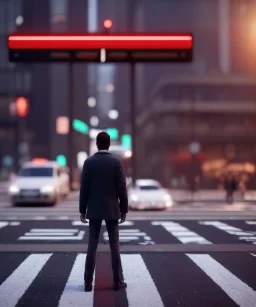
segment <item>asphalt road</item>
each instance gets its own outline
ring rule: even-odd
[[[159,212],[130,212],[126,223],[120,225],[120,244],[124,277],[129,287],[117,293],[112,291],[112,276],[107,232],[105,225],[102,226],[97,257],[94,289],[92,293],[83,293],[83,275],[88,239],[88,226],[80,223],[77,212],[77,194],[73,194],[56,207],[30,206],[13,208],[6,199],[0,200],[0,290],[0,307],[19,306],[76,306],[114,306],[159,307],[164,306],[195,307],[221,307],[238,306],[251,307],[256,306],[256,206],[243,203],[237,203],[233,205],[207,203],[203,202],[176,206],[171,211]]]
[[[202,244],[206,245],[217,244],[255,244],[256,249],[256,221],[250,220],[205,221],[185,220],[153,220],[149,221],[142,220],[128,221],[120,225],[120,245],[140,245],[142,246],[159,244],[163,245],[168,244]],[[0,221],[0,245],[7,244],[42,244],[46,243],[63,244],[88,244],[88,224],[83,224],[79,221],[55,221],[51,220],[39,221],[31,220],[33,221]],[[103,223],[99,240],[99,244],[108,244],[108,235],[105,223]]]
[[[112,277],[110,261],[110,255],[106,253],[99,253],[97,257],[94,288],[92,293],[84,293],[83,288],[83,271],[86,254],[73,253],[38,253],[34,254],[26,253],[2,253],[0,257],[0,261],[6,265],[2,266],[0,273],[0,300],[1,306],[97,306],[112,306],[159,307],[163,306],[216,307],[242,306],[249,307],[256,306],[256,257],[247,253],[240,254],[238,253],[190,254],[160,253],[122,254],[123,275],[128,285],[127,289],[116,293],[111,290],[112,284]]]

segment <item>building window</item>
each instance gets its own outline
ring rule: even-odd
[[[52,29],[55,32],[59,32],[66,31],[67,29],[68,15],[67,17],[68,9],[68,1],[66,0],[51,0],[50,14]]]

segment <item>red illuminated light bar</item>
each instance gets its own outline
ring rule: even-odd
[[[92,49],[121,50],[192,50],[193,46],[193,39],[191,34],[163,34],[153,35],[151,34],[119,35],[57,35],[51,34],[51,35],[13,34],[8,37],[8,46],[10,50],[88,50]]]

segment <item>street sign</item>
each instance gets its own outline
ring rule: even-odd
[[[82,34],[78,35],[72,34],[49,34],[45,35],[41,34],[19,34],[11,34],[8,38],[9,58],[11,62],[105,62],[185,62],[192,62],[193,39],[192,35],[188,33],[174,34],[167,33],[163,34],[135,33],[137,34]]]
[[[69,133],[69,118],[65,116],[60,116],[62,117],[57,117],[56,122],[56,130],[57,134],[60,134],[65,135]]]

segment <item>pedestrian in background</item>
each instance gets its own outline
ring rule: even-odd
[[[117,291],[127,287],[126,283],[123,281],[119,242],[119,218],[121,223],[125,222],[128,209],[128,202],[125,173],[122,162],[108,151],[110,146],[110,136],[105,132],[100,132],[97,137],[96,141],[98,152],[85,161],[82,172],[81,181],[79,206],[80,212],[80,218],[83,223],[87,223],[89,218],[89,241],[84,275],[85,291],[92,291],[93,276],[95,268],[96,254],[102,221],[105,220],[108,233],[111,252],[112,267],[113,273],[113,280],[114,284],[113,289]]]

